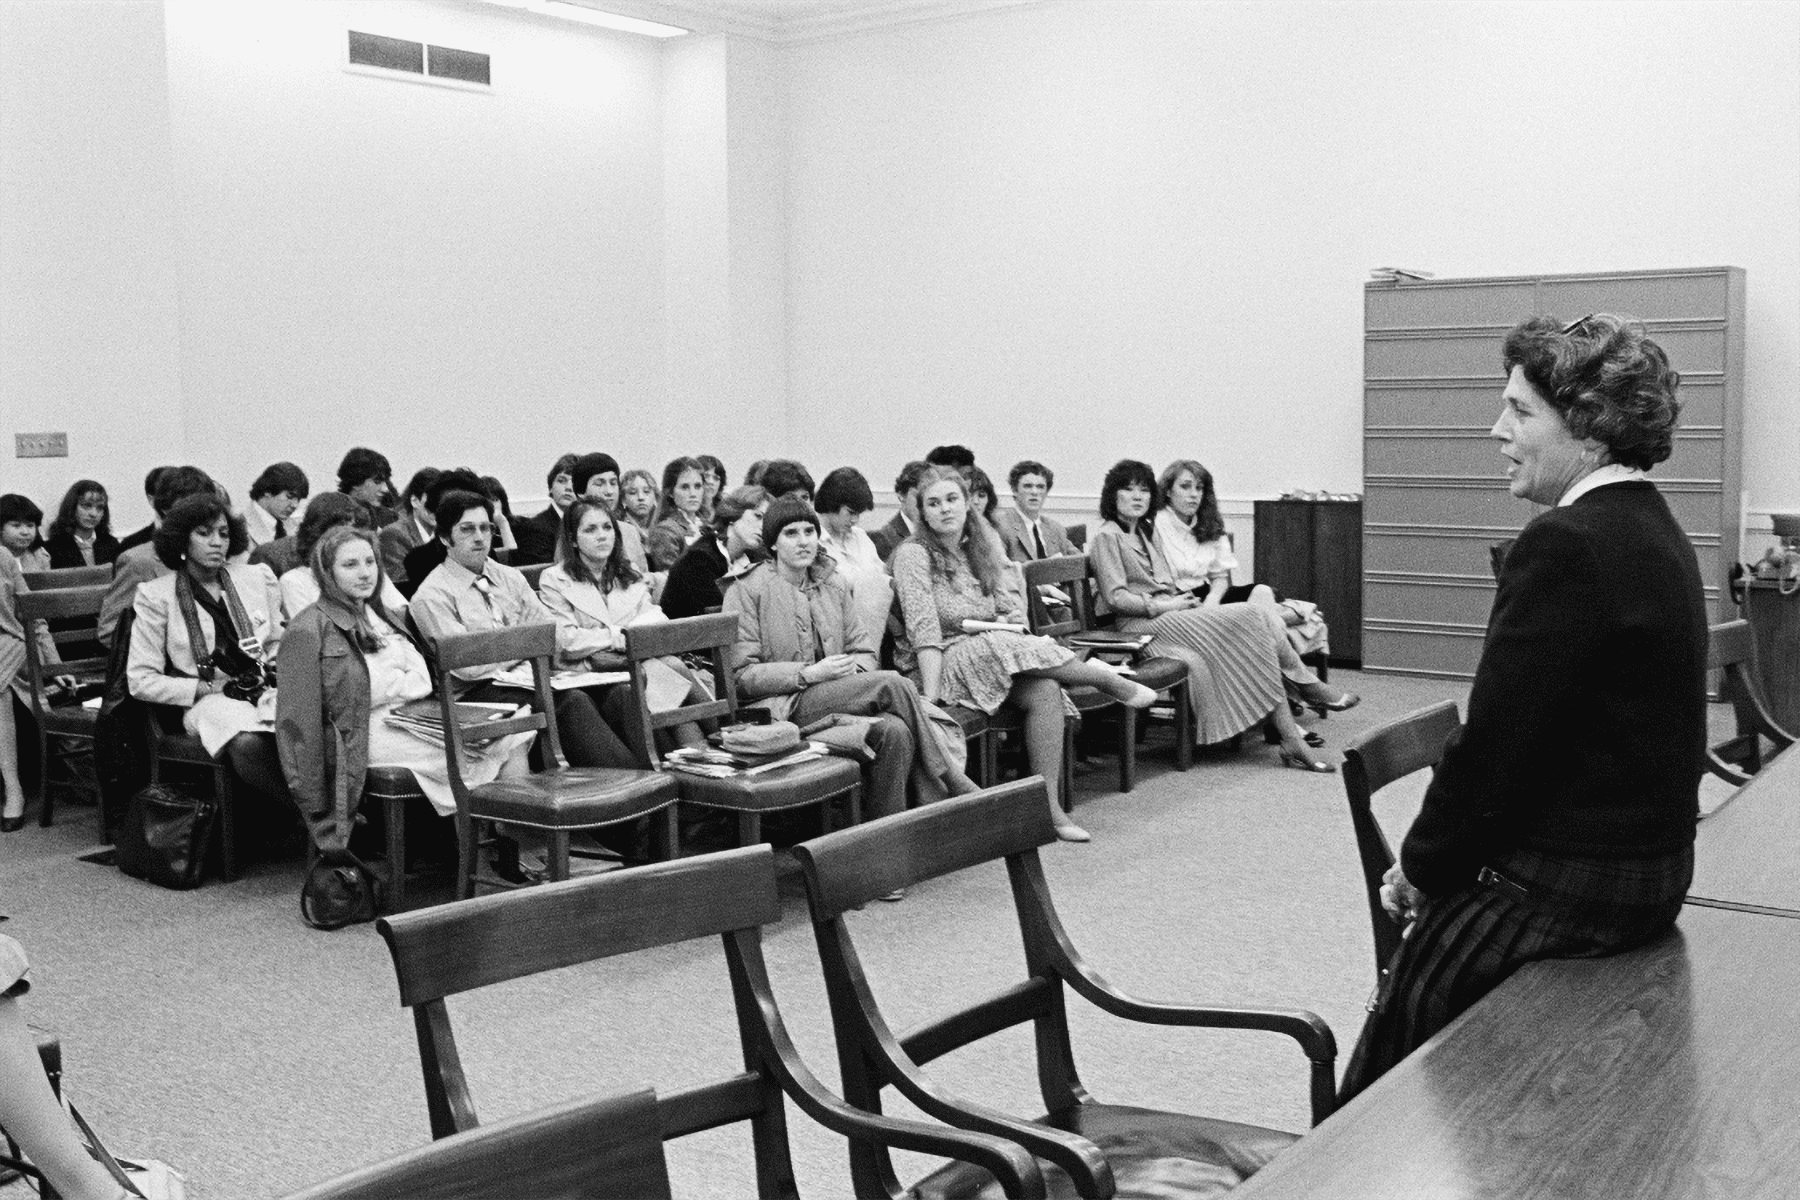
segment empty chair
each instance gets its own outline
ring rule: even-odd
[[[626,646],[640,727],[632,741],[651,766],[659,762],[653,731],[682,723],[721,719],[731,723],[738,716],[737,691],[728,653],[738,637],[738,617],[721,613],[626,628]],[[849,759],[832,756],[757,773],[715,778],[676,773],[664,777],[678,782],[681,803],[736,813],[740,844],[751,844],[761,839],[761,818],[767,813],[815,805],[825,808],[834,798],[845,797],[849,825],[859,821],[861,769]],[[650,659],[696,654],[708,661],[716,699],[651,713],[646,702],[643,664]]]
[[[86,566],[22,572],[27,585],[33,592],[90,586],[97,584],[110,584],[114,574],[112,564],[103,564],[90,567]]]
[[[446,1138],[478,1128],[474,1101],[464,1076],[446,1000],[463,992],[556,969],[713,936],[721,937],[741,1038],[742,1060],[719,1063],[710,1080],[658,1095],[654,1109],[661,1139],[673,1139],[709,1129],[748,1122],[756,1159],[756,1195],[767,1200],[797,1196],[787,1137],[784,1094],[815,1120],[849,1139],[975,1162],[1004,1179],[1007,1195],[1044,1196],[1044,1180],[1029,1155],[1004,1139],[859,1112],[827,1090],[798,1056],[782,1019],[763,961],[761,927],[780,918],[773,850],[757,846],[557,883],[381,919],[376,923],[393,956],[402,1004],[413,1010],[433,1137]],[[898,1197],[905,1194],[891,1175],[878,1187],[858,1189],[856,1195]],[[588,1051],[598,1063],[610,1053],[608,1041],[596,1034]],[[581,1037],[573,1030],[559,1052],[582,1053]],[[649,1011],[645,1022],[660,1026],[670,1014]],[[489,1194],[536,1195],[521,1185]]]
[[[37,735],[42,775],[40,825],[46,827],[53,825],[54,794],[57,787],[84,787],[84,777],[71,766],[78,756],[92,760],[98,710],[85,708],[78,702],[81,694],[57,697],[62,703],[53,703],[45,684],[46,672],[35,637],[25,638],[26,671]],[[96,619],[108,588],[103,584],[19,593],[15,599],[20,626],[30,631],[38,620]],[[102,681],[107,667],[106,657],[65,660],[56,666],[55,675],[73,676],[80,684]],[[51,737],[85,743],[85,750],[72,750],[65,746],[52,758]],[[54,761],[63,762],[67,768],[64,780],[53,779]],[[90,570],[110,571],[104,567]]]
[[[834,833],[797,846],[823,963],[845,1095],[855,1106],[879,1113],[882,1089],[891,1086],[927,1114],[954,1125],[1015,1140],[1065,1174],[1078,1195],[1090,1197],[1212,1194],[1245,1179],[1296,1138],[1293,1134],[1229,1121],[1101,1103],[1089,1096],[1076,1074],[1065,1006],[1069,990],[1114,1016],[1156,1025],[1264,1030],[1295,1038],[1308,1061],[1308,1087],[1315,1124],[1333,1110],[1335,1042],[1323,1020],[1306,1010],[1186,1006],[1141,1000],[1120,992],[1076,953],[1055,911],[1037,849],[1056,840],[1042,778],[1034,777],[934,804],[871,826]],[[1019,982],[901,1037],[889,1028],[856,952],[845,914],[888,891],[1004,858],[1023,938],[1026,975]],[[921,1068],[930,1061],[988,1035],[1028,1022],[1034,1024],[1037,1078],[1048,1114],[1034,1124],[946,1092]],[[974,1196],[983,1182],[974,1168],[952,1164],[914,1187],[920,1197]],[[853,1180],[860,1193],[892,1173],[880,1146],[852,1143]]]
[[[476,1200],[505,1196],[530,1197],[534,1200],[611,1200],[624,1197],[663,1200],[672,1197],[664,1155],[655,1094],[647,1089],[622,1095],[582,1098],[447,1137],[294,1194],[289,1200]]]
[[[1094,630],[1090,564],[1084,556],[1063,556],[1032,561],[1022,565],[1026,584],[1028,618],[1032,632],[1060,640]],[[1175,711],[1176,769],[1185,771],[1192,764],[1194,727],[1186,683],[1188,666],[1178,659],[1138,655],[1132,662],[1132,679],[1172,699]],[[1133,791],[1136,773],[1137,711],[1091,689],[1069,689],[1070,698],[1083,713],[1102,711],[1118,717],[1119,791]],[[1038,589],[1053,586],[1071,598],[1067,619],[1054,620]]]
[[[1710,628],[1708,668],[1722,672],[1720,691],[1733,705],[1736,721],[1736,736],[1707,750],[1706,769],[1726,781],[1740,786],[1762,767],[1764,755],[1760,738],[1767,737],[1777,753],[1794,742],[1795,736],[1775,722],[1761,689],[1753,632],[1747,621],[1741,619],[1714,625]]]
[[[435,645],[440,713],[445,734],[448,775],[457,806],[455,817],[459,848],[458,899],[472,896],[476,884],[510,888],[508,881],[478,873],[478,854],[485,822],[499,822],[540,831],[547,838],[549,875],[553,880],[569,878],[570,834],[661,815],[664,854],[673,857],[675,783],[668,776],[649,770],[566,766],[561,752],[550,687],[551,658],[556,648],[556,626],[545,623],[443,637]],[[527,730],[541,731],[538,745],[543,767],[522,778],[505,776],[471,788],[463,778],[461,764],[470,728],[460,722],[453,689],[456,669],[529,660],[533,671],[536,706],[526,714],[479,724],[480,736],[491,738]]]
[[[1398,779],[1439,763],[1449,738],[1461,725],[1456,703],[1445,701],[1398,719],[1369,732],[1351,744],[1344,752],[1343,777],[1363,872],[1373,932],[1378,980],[1384,978],[1401,942],[1402,928],[1387,912],[1379,899],[1385,874],[1396,858],[1372,811],[1372,795]]]

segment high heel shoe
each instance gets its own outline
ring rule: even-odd
[[[1086,843],[1091,841],[1091,836],[1084,828],[1071,822],[1065,822],[1056,825],[1056,834],[1059,840],[1074,843]]]
[[[1301,699],[1305,706],[1311,708],[1319,717],[1324,718],[1328,712],[1342,712],[1357,706],[1361,699],[1360,695],[1352,692],[1339,693],[1336,700],[1320,700],[1301,692]],[[1323,688],[1322,684],[1318,687]]]
[[[1301,770],[1312,773],[1329,774],[1336,773],[1338,769],[1335,765],[1321,761],[1311,759],[1300,753],[1283,748],[1279,752],[1279,761],[1283,767]]]
[[[1301,730],[1301,738],[1309,747],[1320,748],[1326,744],[1326,739],[1315,731],[1307,730]],[[1280,745],[1282,741],[1282,736],[1279,730],[1271,723],[1266,723],[1264,727],[1264,740],[1267,745]]]

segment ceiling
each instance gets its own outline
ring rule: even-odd
[[[698,33],[737,35],[784,43],[810,41],[925,21],[940,20],[995,9],[1040,2],[1036,0],[572,0],[594,8],[682,26]]]

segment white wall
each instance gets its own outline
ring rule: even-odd
[[[792,144],[789,277],[791,409],[833,415],[799,431],[807,462],[858,462],[882,485],[902,462],[940,441],[966,441],[991,469],[1031,455],[1059,470],[1058,491],[1091,496],[1112,460],[1196,456],[1212,466],[1226,497],[1271,495],[1288,486],[1360,491],[1362,283],[1374,265],[1419,267],[1452,276],[1731,264],[1748,268],[1746,479],[1757,508],[1800,508],[1800,407],[1793,404],[1800,267],[1800,9],[1788,5],[1223,4],[1138,2],[1041,5],[794,47],[786,52]]]
[[[0,436],[6,463],[0,490],[29,494],[52,516],[62,494],[77,477],[96,476],[112,488],[118,529],[134,528],[148,513],[140,490],[144,471],[184,448],[176,303],[176,253],[162,4],[100,1],[88,3],[0,5],[0,49],[11,66],[0,74]],[[69,458],[12,460],[12,433],[60,431],[69,434]]]

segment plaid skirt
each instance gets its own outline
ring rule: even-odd
[[[1428,898],[1391,963],[1348,1064],[1340,1090],[1340,1102],[1349,1100],[1528,962],[1546,959],[1608,956],[1642,945],[1671,929],[1680,911],[1694,870],[1692,847],[1657,857],[1604,860],[1555,857],[1518,849],[1494,857],[1483,881],[1441,898]]]

